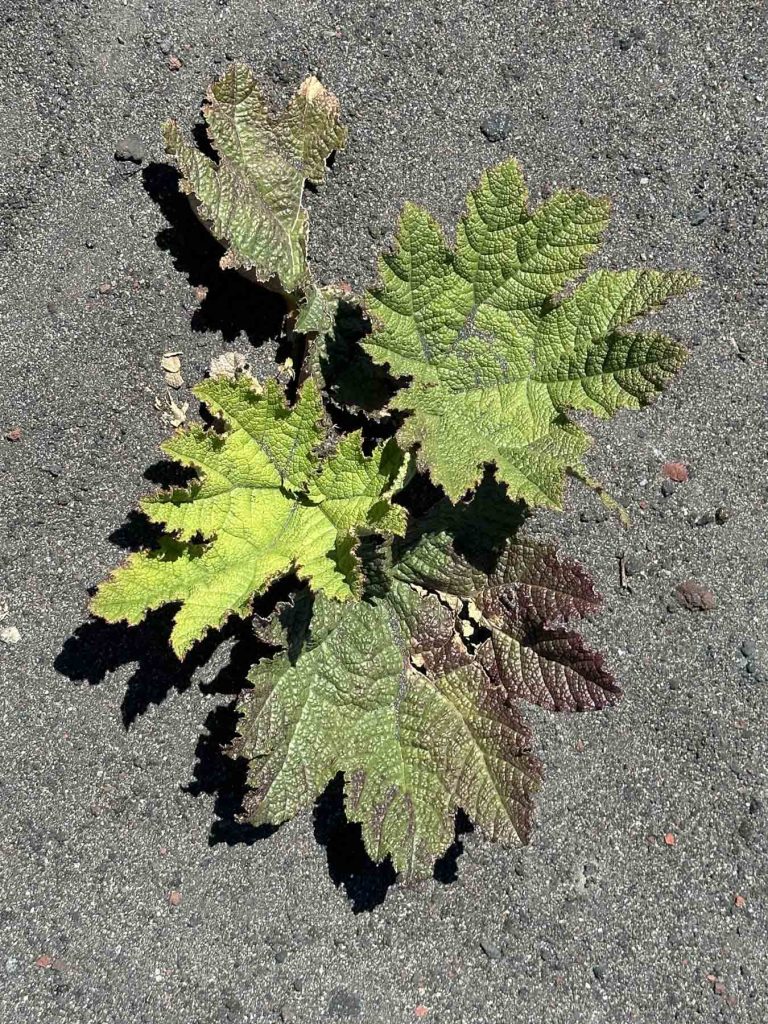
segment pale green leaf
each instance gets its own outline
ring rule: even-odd
[[[143,499],[142,511],[173,536],[156,551],[135,553],[98,591],[92,606],[95,613],[109,620],[141,621],[147,611],[167,603],[180,603],[170,640],[180,656],[210,628],[219,626],[230,614],[246,615],[256,594],[263,592],[273,579],[292,570],[328,597],[345,600],[359,595],[362,581],[355,549],[360,532],[405,532],[405,511],[387,498],[401,471],[402,454],[393,441],[374,450],[371,456],[364,455],[359,433],[345,438],[328,458],[320,463],[315,450],[323,437],[319,424],[323,408],[314,381],[305,383],[293,408],[287,407],[276,383],[269,380],[261,393],[244,377],[204,381],[195,394],[222,420],[223,432],[194,427],[171,438],[163,447],[169,456],[198,474],[191,485]]]
[[[494,464],[511,497],[558,507],[562,501],[565,471],[571,468],[586,475],[581,458],[591,442],[587,432],[566,417],[571,408],[604,416],[649,402],[683,364],[687,352],[676,342],[657,333],[624,334],[618,329],[692,287],[697,281],[687,272],[599,271],[587,277],[561,302],[556,297],[580,273],[588,256],[597,249],[608,219],[608,203],[579,193],[557,193],[530,213],[524,183],[516,161],[509,161],[484,174],[477,189],[470,193],[453,250],[427,212],[409,204],[401,217],[394,252],[380,260],[381,286],[368,296],[367,307],[376,329],[362,344],[376,362],[388,365],[393,375],[410,379],[390,406],[408,414],[399,436],[403,446],[418,446],[417,461],[454,501],[477,484],[487,463]]]
[[[552,548],[529,540],[506,544],[487,573],[459,553],[449,534],[427,534],[403,553],[364,601],[342,607],[318,595],[309,621],[305,601],[281,608],[271,630],[260,622],[260,635],[288,650],[258,664],[249,677],[253,690],[244,698],[234,754],[248,760],[248,791],[244,803],[245,816],[254,823],[279,823],[308,808],[338,771],[344,773],[347,816],[360,824],[367,851],[375,861],[389,857],[406,879],[426,876],[453,838],[455,811],[462,807],[485,836],[509,844],[527,840],[531,825],[532,797],[539,784],[540,766],[531,751],[532,737],[515,703],[522,699],[551,710],[599,709],[615,702],[620,692],[600,657],[562,624],[565,619],[594,611],[600,602],[588,577],[576,563],[559,559]],[[473,532],[473,512],[456,535]]]
[[[242,706],[241,737],[234,752],[250,760],[246,809],[250,821],[279,823],[306,809],[339,771],[345,772],[347,816],[361,823],[366,849],[375,861],[391,856],[396,869],[409,879],[430,873],[434,861],[453,840],[455,810],[461,805],[490,838],[512,844],[528,831],[532,793],[538,786],[539,766],[530,752],[530,731],[500,691],[491,690],[481,666],[474,664],[456,633],[454,615],[434,594],[423,597],[407,585],[397,584],[385,600],[340,608],[323,599],[316,599],[310,634],[295,664],[284,653],[258,665],[249,677],[254,688]]]

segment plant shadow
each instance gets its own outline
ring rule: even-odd
[[[126,730],[153,705],[161,705],[172,691],[183,692],[191,686],[198,671],[224,646],[230,648],[225,662],[211,681],[199,684],[203,693],[229,695],[232,699],[209,712],[197,744],[193,777],[184,790],[195,797],[205,794],[213,797],[214,820],[209,835],[209,844],[251,845],[276,833],[277,825],[252,825],[241,818],[247,787],[247,762],[228,753],[237,731],[237,702],[251,665],[272,650],[255,637],[251,622],[233,618],[221,629],[210,633],[181,661],[172,651],[168,642],[174,609],[167,607],[150,613],[143,622],[135,626],[92,619],[81,625],[65,642],[54,662],[55,670],[76,683],[96,685],[124,665],[136,665],[127,683],[120,710]],[[370,911],[382,903],[398,877],[389,859],[377,864],[367,855],[359,823],[349,822],[344,808],[343,775],[339,773],[316,800],[313,811],[313,825],[316,841],[325,848],[329,875],[337,888],[343,888],[354,913]],[[458,877],[458,859],[463,851],[462,835],[474,829],[464,813],[458,812],[454,842],[435,865],[434,879],[448,885]],[[110,538],[126,549],[146,546],[146,532],[156,528],[139,514],[135,514]]]
[[[212,680],[199,684],[204,693],[228,695],[233,699],[210,711],[198,740],[193,778],[185,788],[191,796],[213,796],[214,821],[209,834],[209,844],[251,845],[274,834],[276,825],[252,825],[241,818],[247,790],[247,762],[228,753],[235,736],[238,718],[237,701],[251,666],[274,649],[259,640],[251,622],[232,617],[222,629],[210,632],[181,662],[168,644],[174,609],[165,605],[136,626],[93,619],[80,626],[65,642],[54,663],[56,670],[76,683],[98,684],[122,666],[135,664],[120,707],[126,730],[153,705],[160,705],[172,691],[183,692],[191,686],[197,674],[223,647],[227,647],[225,662]],[[344,808],[343,775],[339,772],[314,803],[313,816],[314,837],[325,850],[329,875],[336,886],[344,890],[354,913],[371,911],[382,903],[398,878],[390,859],[376,864],[366,852],[359,823],[349,821]],[[123,550],[133,551],[154,547],[161,529],[139,512],[133,512],[109,539]],[[456,816],[455,841],[434,866],[434,880],[446,885],[456,880],[463,847],[462,836],[474,828],[461,811]],[[145,470],[145,478],[166,488],[185,484],[187,471],[173,463],[161,460]],[[256,614],[265,615],[291,592],[296,583],[288,578],[257,601]],[[434,529],[446,526],[445,512],[436,489],[429,486],[416,502],[435,509]],[[459,537],[474,524],[471,510],[460,511],[454,523],[455,510],[446,510],[452,526],[460,523]],[[489,481],[491,502],[504,498]]]
[[[229,756],[228,750],[236,735],[238,714],[236,698],[211,712],[205,723],[205,731],[198,741],[193,779],[184,789],[193,796],[213,795],[215,820],[209,835],[209,844],[250,845],[272,836],[279,827],[272,825],[253,825],[241,819],[247,791],[247,760]],[[390,889],[397,882],[397,874],[389,858],[380,863],[373,861],[365,849],[360,824],[348,820],[344,807],[343,774],[339,773],[316,800],[313,809],[313,828],[316,841],[325,849],[329,876],[337,888],[343,889],[354,913],[369,912],[384,902]],[[464,849],[461,836],[474,830],[472,824],[463,812],[458,812],[454,842],[434,866],[434,879],[443,884],[453,883],[458,875],[458,860]]]
[[[172,650],[169,643],[175,607],[167,605],[150,613],[137,625],[130,626],[124,622],[110,623],[98,618],[92,618],[82,624],[64,643],[54,662],[55,670],[75,683],[101,684],[107,676],[123,666],[135,664],[135,669],[128,681],[121,706],[122,721],[126,730],[153,705],[160,705],[172,691],[182,692],[189,688],[197,672],[211,660],[220,647],[231,646],[229,657],[209,686],[213,692],[236,693],[241,689],[248,665],[265,649],[255,641],[250,624],[233,617],[220,629],[210,631],[181,661]],[[163,532],[162,526],[151,522],[141,511],[131,510],[123,524],[111,533],[108,540],[125,553],[155,548]],[[144,471],[144,478],[165,488],[184,486],[189,480],[190,470],[168,460],[159,460]]]
[[[247,763],[245,759],[229,756],[228,749],[236,735],[238,716],[236,695],[231,701],[216,708],[209,714],[197,744],[193,778],[184,790],[195,797],[205,794],[213,797],[214,820],[209,835],[209,845],[251,845],[274,834],[278,827],[270,824],[255,826],[241,819],[244,798],[247,791]]]
[[[344,806],[344,776],[340,772],[328,785],[315,803],[313,811],[313,822],[315,838],[326,850],[329,875],[336,886],[344,889],[354,913],[368,912],[383,903],[390,889],[398,878],[390,858],[378,863],[372,860],[365,849],[360,824],[348,820]],[[445,885],[456,880],[458,873],[458,859],[463,851],[462,835],[474,829],[462,811],[456,815],[455,840],[434,866],[433,879]]]
[[[142,173],[144,189],[163,214],[169,225],[158,232],[156,239],[159,248],[171,254],[175,268],[184,274],[192,287],[206,289],[198,309],[193,314],[191,324],[193,330],[201,332],[220,332],[226,342],[235,341],[242,332],[255,347],[280,335],[286,308],[282,297],[244,277],[234,270],[222,270],[218,262],[225,251],[195,215],[187,196],[179,190],[180,174],[167,163],[149,163]]]
[[[238,657],[238,649],[250,638],[242,635],[249,630],[246,623],[232,621],[220,630],[208,634],[181,662],[169,647],[168,639],[172,624],[173,609],[167,607],[149,614],[144,621],[135,626],[92,619],[84,623],[66,640],[54,661],[55,670],[75,683],[99,684],[111,673],[126,665],[136,666],[127,683],[121,706],[122,721],[127,730],[153,705],[161,705],[172,691],[182,692],[189,688],[195,675],[223,644],[232,642],[232,654],[210,685],[218,692],[234,692],[242,686],[242,659]]]

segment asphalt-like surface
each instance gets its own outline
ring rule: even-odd
[[[767,847],[768,574],[766,449],[768,249],[766,14],[760,3],[382,3],[291,0],[283,3],[8,0],[0,16],[3,102],[0,193],[0,588],[21,641],[0,644],[0,1020],[5,1024],[195,1024],[346,1020],[399,1024],[420,1018],[442,1024],[763,1021],[768,1020]],[[572,486],[564,515],[540,515],[536,525],[590,565],[606,598],[605,612],[586,632],[604,648],[627,693],[610,713],[559,718],[533,713],[547,773],[533,845],[523,850],[501,850],[468,833],[440,879],[407,891],[366,864],[331,792],[319,809],[264,837],[231,823],[238,778],[222,768],[205,726],[224,738],[249,653],[238,629],[180,669],[163,650],[164,616],[133,632],[87,622],[87,594],[136,538],[136,524],[120,529],[159,460],[162,352],[179,349],[188,383],[200,377],[211,356],[234,346],[268,364],[274,314],[237,279],[216,271],[217,252],[193,226],[161,162],[160,123],[169,114],[192,126],[206,83],[231,57],[251,61],[277,101],[313,70],[339,95],[351,130],[349,149],[336,159],[327,188],[312,197],[312,256],[320,278],[365,284],[404,199],[425,203],[450,227],[480,169],[512,153],[522,160],[535,195],[556,184],[613,195],[615,217],[600,264],[689,267],[705,279],[699,294],[670,306],[656,322],[688,342],[692,358],[676,385],[652,410],[597,425],[592,468],[630,508],[634,525],[625,533],[588,492]],[[712,590],[718,605],[710,612],[675,610],[673,587],[689,578]],[[144,166],[114,161],[115,144],[130,132],[147,144]],[[670,458],[690,465],[690,481],[661,490],[661,465]],[[627,553],[628,589],[620,587],[618,553]],[[491,143],[482,132],[502,123],[507,138]]]

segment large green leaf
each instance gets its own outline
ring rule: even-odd
[[[406,878],[425,877],[453,838],[455,811],[461,806],[488,837],[507,844],[527,840],[531,825],[532,797],[540,782],[540,764],[532,752],[532,736],[516,705],[518,697],[557,711],[596,708],[612,703],[620,692],[598,655],[586,648],[577,634],[564,630],[562,619],[594,609],[598,600],[586,575],[572,563],[561,562],[551,548],[530,542],[506,545],[492,574],[482,573],[457,551],[449,534],[424,536],[393,569],[394,581],[385,595],[344,607],[317,596],[313,616],[283,608],[283,628],[262,635],[288,649],[256,666],[249,677],[253,687],[241,705],[240,735],[232,751],[250,762],[245,814],[253,823],[284,821],[308,806],[339,771],[344,772],[347,815],[361,824],[366,849],[375,861],[389,857]]]
[[[597,249],[608,220],[608,202],[579,193],[558,193],[531,212],[518,163],[511,160],[484,174],[477,189],[470,193],[453,250],[428,212],[409,204],[401,216],[394,252],[380,261],[381,286],[367,297],[367,307],[376,329],[363,345],[373,358],[410,383],[396,395],[391,407],[409,413],[398,437],[405,446],[418,446],[418,462],[454,501],[477,484],[486,463],[494,463],[511,496],[535,505],[561,505],[566,469],[586,473],[580,461],[590,442],[588,434],[565,415],[569,409],[586,410],[601,417],[648,402],[681,367],[687,354],[680,344],[657,333],[625,334],[619,328],[693,286],[697,281],[690,273],[640,270],[594,272],[560,301],[557,294],[581,271],[588,256]]]
[[[301,201],[306,180],[319,185],[325,178],[325,160],[345,143],[347,131],[341,124],[338,100],[314,77],[307,78],[281,114],[273,116],[261,95],[250,68],[234,63],[211,87],[203,110],[211,143],[217,155],[217,161],[184,140],[177,122],[169,120],[163,128],[167,151],[174,158],[182,174],[181,188],[192,196],[200,215],[220,241],[229,246],[221,265],[251,271],[258,280],[270,283],[288,293],[314,293],[306,261],[308,219]]]
[[[319,424],[323,408],[314,381],[306,382],[294,407],[288,408],[276,383],[269,380],[261,393],[243,376],[237,380],[206,380],[194,390],[211,412],[222,419],[226,432],[193,427],[172,437],[162,448],[176,461],[195,470],[200,477],[188,487],[147,497],[141,504],[146,515],[170,532],[157,550],[135,553],[99,590],[92,604],[93,612],[111,621],[139,622],[149,610],[166,603],[180,603],[171,638],[173,648],[181,655],[210,628],[220,625],[229,614],[246,615],[254,597],[279,576],[293,570],[330,598],[344,600],[360,595],[361,576],[354,550],[359,532],[404,533],[405,509],[391,504],[387,496],[397,483],[404,458],[393,441],[377,448],[370,457],[364,455],[359,432],[343,437],[331,456],[321,462],[315,450],[323,437]]]

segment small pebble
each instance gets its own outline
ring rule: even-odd
[[[0,642],[10,646],[15,646],[20,642],[21,638],[19,630],[14,626],[6,626],[1,628],[0,629]]]
[[[741,643],[740,650],[744,657],[750,660],[755,658],[757,651],[756,645],[754,641],[746,639]]]
[[[630,553],[624,557],[624,570],[627,576],[635,576],[642,572],[644,568],[644,562],[638,555]]]
[[[480,945],[483,951],[489,959],[497,960],[501,958],[502,954],[500,948],[486,937],[480,938]]]
[[[693,525],[700,526],[712,525],[717,520],[714,511],[707,511],[688,521],[692,521]]]
[[[359,1017],[362,1011],[362,1006],[360,997],[357,993],[351,992],[345,989],[340,988],[333,991],[328,1002],[328,1015],[334,1018],[341,1019],[355,1018]]]
[[[664,497],[668,497],[671,496],[675,489],[675,485],[672,480],[668,479],[664,479],[662,483],[661,488],[661,492]]]
[[[674,462],[670,461],[665,463],[662,467],[661,472],[664,478],[673,482],[678,483],[688,482],[689,476],[689,470],[686,464],[681,462]]]
[[[161,360],[161,369],[167,373],[178,373],[181,369],[181,361],[178,353],[165,353]]]
[[[115,159],[119,161],[129,161],[140,165],[146,158],[147,154],[147,149],[143,142],[135,135],[126,135],[117,142],[114,153]]]
[[[675,590],[674,595],[680,605],[690,611],[712,611],[716,606],[716,599],[712,591],[693,581],[689,580],[678,585]]]
[[[748,819],[743,819],[739,825],[737,830],[739,835],[744,841],[749,842],[754,838],[755,832],[754,824]]]
[[[504,112],[495,112],[487,117],[481,124],[480,129],[482,133],[488,141],[493,143],[502,141],[506,139],[512,130],[512,120],[510,115]]]
[[[698,226],[704,223],[709,218],[709,211],[705,208],[697,208],[689,211],[689,221],[691,225]]]

